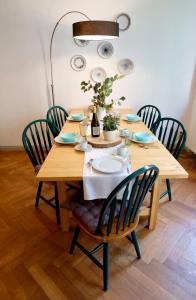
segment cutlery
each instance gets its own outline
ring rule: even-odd
[[[90,173],[92,174],[92,165],[93,159],[91,158],[87,163],[87,165],[90,169]]]
[[[124,158],[121,156],[117,154],[113,153],[111,154],[115,157],[116,157],[120,158],[125,161],[128,159],[126,158]],[[130,172],[130,164],[128,161],[127,170],[128,175]]]
[[[150,148],[148,146],[143,144],[139,144],[139,146],[145,149],[146,149]]]
[[[127,167],[127,171],[129,175],[131,171],[130,168],[130,163],[128,163]]]

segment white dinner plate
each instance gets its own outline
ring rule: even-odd
[[[69,145],[74,145],[78,143],[79,141],[79,135],[78,138],[75,140],[77,141],[71,142],[67,142],[61,141],[63,140],[59,137],[61,136],[57,136],[54,138],[55,142],[56,142],[60,144]]]
[[[93,168],[98,171],[104,173],[116,173],[121,171],[126,167],[126,163],[119,157],[110,156],[108,155],[109,156],[104,156],[93,160],[92,165]]]
[[[70,115],[69,117],[68,115],[67,120],[75,122],[80,122],[84,120],[84,117],[83,117],[79,120],[77,120],[73,119]]]
[[[129,120],[125,117],[127,116],[124,116],[123,119],[124,120],[130,123],[135,122],[141,121],[141,118],[138,116],[134,118],[136,119]]]

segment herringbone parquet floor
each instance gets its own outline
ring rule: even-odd
[[[0,300],[13,299],[55,299],[71,299],[75,300],[96,299],[129,300],[145,299],[162,300],[179,299],[183,300],[196,299],[196,160],[194,156],[185,154],[181,157],[181,162],[190,174],[190,179],[184,180],[172,181],[173,202],[164,201],[160,208],[156,231],[150,232],[144,227],[145,221],[138,227],[138,236],[142,253],[142,259],[138,261],[130,243],[126,239],[112,244],[110,248],[110,287],[107,293],[102,292],[102,272],[86,257],[77,248],[73,256],[68,255],[68,250],[73,232],[63,233],[55,223],[55,212],[43,202],[37,210],[34,206],[36,183],[31,165],[25,153],[21,152],[0,152]],[[81,235],[82,242],[90,248],[94,246],[94,242]]]

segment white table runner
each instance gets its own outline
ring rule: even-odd
[[[108,197],[112,190],[125,178],[131,173],[131,171],[130,162],[127,166],[129,170],[129,174],[126,167],[122,172],[111,174],[107,174],[99,172],[95,170],[91,167],[89,166],[88,162],[92,159],[98,158],[102,156],[115,153],[117,149],[118,148],[123,145],[119,145],[114,147],[101,149],[99,148],[93,148],[92,151],[88,152],[85,153],[83,172],[83,177],[84,199],[86,200],[103,199]]]

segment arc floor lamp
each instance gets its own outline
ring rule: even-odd
[[[53,84],[53,71],[52,54],[52,50],[54,35],[59,24],[67,15],[75,13],[79,14],[83,16],[87,19],[87,21],[83,21],[77,22],[72,24],[73,34],[73,38],[81,40],[107,40],[117,38],[119,37],[119,24],[116,22],[100,20],[92,20],[85,14],[79,11],[69,11],[61,16],[55,25],[53,30],[52,33],[50,43],[50,65],[51,85],[52,101],[52,105],[55,105],[54,82]]]

